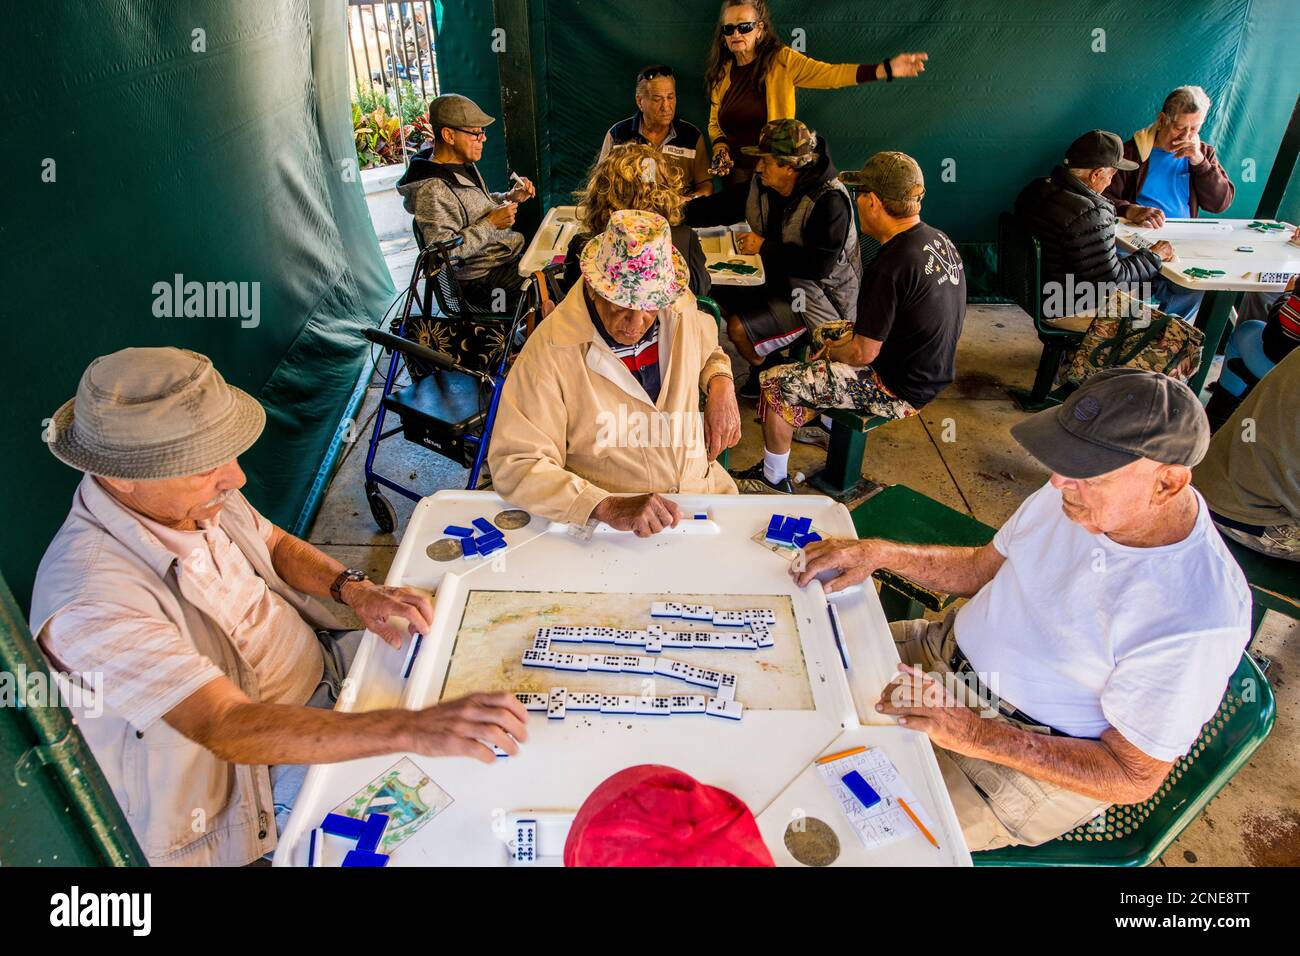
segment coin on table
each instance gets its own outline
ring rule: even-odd
[[[462,548],[459,540],[451,538],[444,538],[432,543],[426,550],[427,556],[436,561],[448,561],[457,559],[463,556]]]
[[[784,842],[787,849],[796,860],[805,865],[816,867],[826,866],[834,862],[840,854],[840,842],[834,831],[824,821],[811,817],[801,817],[789,823],[784,835]]]
[[[528,512],[518,509],[510,509],[501,512],[494,517],[493,522],[501,530],[512,530],[524,527],[531,521],[531,516]]]

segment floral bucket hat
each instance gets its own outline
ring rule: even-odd
[[[587,243],[580,256],[581,273],[589,289],[595,294],[621,307],[642,310],[658,310],[666,308],[688,288],[689,272],[684,258],[672,245],[670,228],[666,219],[658,214],[639,210],[620,210],[613,213],[605,231]]]

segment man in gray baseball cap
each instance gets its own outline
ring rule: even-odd
[[[829,592],[863,581],[878,568],[888,568],[936,590],[971,599],[941,622],[903,621],[890,624],[902,662],[899,676],[884,688],[876,709],[931,737],[970,850],[1042,843],[1085,823],[1109,806],[1149,799],[1213,715],[1249,638],[1251,601],[1245,579],[1213,526],[1207,505],[1190,484],[1191,469],[1206,453],[1210,432],[1199,402],[1187,386],[1154,372],[1115,368],[1094,375],[1063,404],[1018,423],[1011,434],[1053,474],[1001,527],[991,543],[979,548],[908,545],[873,538],[813,543],[800,585],[821,575]]]
[[[55,670],[94,692],[68,701],[87,740],[151,864],[243,866],[273,849],[308,765],[403,751],[494,759],[488,740],[514,754],[526,715],[511,694],[475,695],[422,710],[372,710],[362,715],[332,710],[363,632],[347,630],[317,597],[348,604],[365,627],[402,651],[432,624],[432,604],[426,591],[382,586],[269,522],[239,492],[246,479],[236,458],[258,440],[266,417],[256,398],[226,383],[207,357],[177,348],[130,348],[96,359],[85,371],[75,396],[54,413],[48,444],[55,457],[83,473],[68,516],[43,557],[34,587],[30,625]]]
[[[535,188],[527,178],[515,176],[515,185],[506,192],[490,192],[476,164],[482,157],[488,127],[496,121],[468,98],[458,94],[446,94],[432,99],[427,112],[434,137],[415,154],[396,187],[408,212],[412,212],[422,244],[463,240],[452,254],[461,260],[456,272],[467,304],[483,311],[510,312],[514,307],[525,278],[518,273],[518,263],[525,245],[523,235],[512,229],[518,204],[535,196]]]

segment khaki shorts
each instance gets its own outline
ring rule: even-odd
[[[1047,842],[1103,813],[1109,804],[1032,777],[1002,765],[961,755],[936,747],[935,752],[969,849],[973,852],[1015,845],[1036,845]],[[894,622],[889,625],[902,661],[932,673],[951,673],[949,662],[957,645],[952,626],[956,618],[953,611],[943,621],[932,622],[921,619]],[[988,719],[1002,720],[1032,732],[1043,731],[999,714]],[[971,699],[971,704],[990,716],[995,708],[977,706],[979,702]]]

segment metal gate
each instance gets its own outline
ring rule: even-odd
[[[436,53],[436,21],[430,0],[419,2],[372,2],[368,0],[348,0],[348,19],[353,99],[362,91],[371,88],[381,91],[399,111],[406,83],[424,102],[439,93]]]

